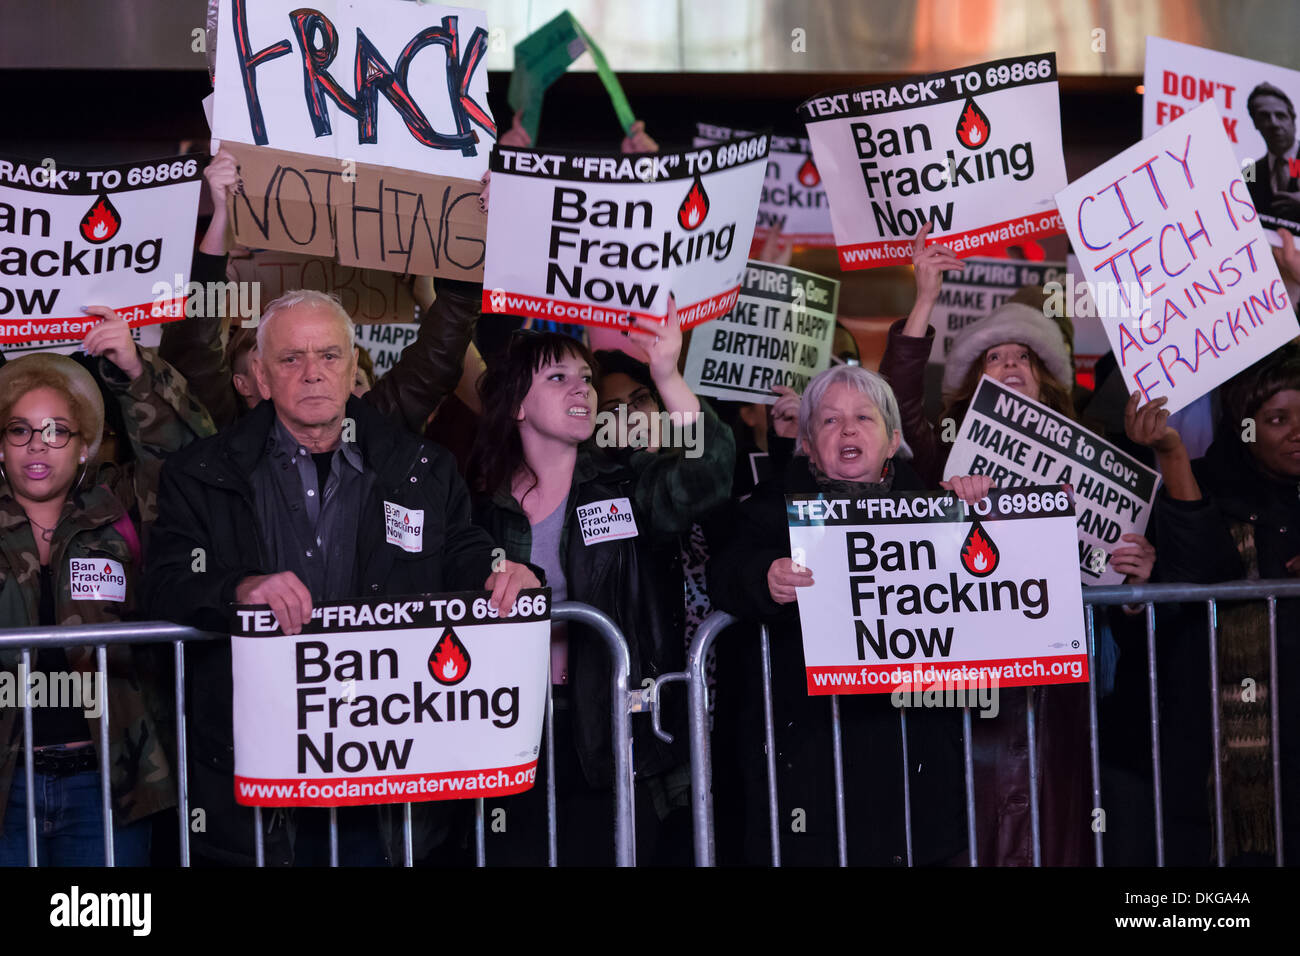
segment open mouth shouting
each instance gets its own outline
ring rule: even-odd
[[[844,463],[849,463],[858,461],[863,456],[863,451],[860,446],[853,444],[848,444],[841,447],[838,454],[839,460]]]
[[[574,405],[568,409],[567,414],[572,417],[589,418],[591,414],[589,406],[584,405]]]

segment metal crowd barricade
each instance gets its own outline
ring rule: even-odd
[[[95,646],[97,677],[101,687],[107,688],[107,645],[171,642],[174,648],[178,802],[181,866],[190,866],[190,845],[184,647],[186,641],[228,639],[227,635],[200,631],[163,622],[148,622],[74,626],[36,627],[0,630],[0,650],[19,649],[23,673],[31,674],[32,649]],[[619,627],[602,611],[579,602],[565,601],[553,605],[551,620],[581,624],[598,634],[610,653],[612,702],[611,727],[614,746],[614,829],[615,859],[618,866],[635,866],[635,826],[631,713],[645,709],[646,694],[629,690],[630,658],[626,641]],[[106,866],[114,866],[112,807],[109,753],[109,706],[105,691],[98,743]],[[553,708],[548,681],[545,723],[548,859],[551,866],[557,865],[557,850]],[[28,794],[34,794],[33,735],[29,685],[24,688],[23,726],[25,777]],[[486,865],[483,800],[475,800],[476,864]],[[26,824],[29,866],[37,866],[35,801],[28,800]],[[403,804],[404,865],[414,866],[411,803]],[[254,808],[254,849],[256,866],[264,866],[265,858],[261,808]],[[339,866],[337,814],[332,807],[329,813],[330,866]]]
[[[1217,604],[1221,601],[1263,600],[1267,604],[1269,624],[1270,708],[1275,854],[1276,866],[1284,863],[1280,736],[1276,601],[1300,597],[1300,580],[1233,581],[1210,585],[1170,584],[1088,587],[1083,592],[1090,675],[1096,675],[1094,606],[1143,605],[1146,627],[1156,861],[1160,867],[1166,862],[1156,649],[1155,604],[1206,603],[1209,639],[1213,787],[1217,866],[1225,866],[1221,722],[1218,657]],[[714,612],[701,624],[688,652],[687,673],[662,676],[658,681],[685,680],[688,685],[691,780],[695,864],[699,866],[716,866],[711,750],[704,663],[719,633],[741,620],[723,612]],[[777,799],[777,781],[769,632],[761,626],[759,646],[762,678],[769,828],[772,866],[781,866],[780,823]],[[831,696],[831,712],[838,865],[847,865],[847,827],[838,696]],[[1027,688],[1027,716],[1030,804],[1033,863],[1041,866],[1041,838],[1037,780],[1036,721],[1033,688]],[[978,865],[970,707],[963,707],[964,782],[970,866]],[[1089,681],[1089,740],[1093,807],[1102,807],[1097,684]],[[903,795],[908,865],[912,865],[912,820],[906,732],[906,708],[899,708],[903,753]],[[1104,866],[1102,830],[1094,828],[1095,865]]]

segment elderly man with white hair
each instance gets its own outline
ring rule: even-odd
[[[492,538],[471,523],[468,494],[449,452],[411,433],[351,394],[357,361],[351,321],[337,299],[319,292],[300,290],[284,294],[263,311],[253,369],[264,401],[236,423],[168,460],[162,475],[158,518],[149,543],[145,598],[150,615],[210,630],[229,631],[232,604],[269,604],[285,634],[299,634],[318,603],[362,597],[488,588],[493,607],[509,609],[520,589],[539,585],[528,566],[495,560]],[[246,863],[252,860],[252,813],[233,804],[232,689],[228,642],[195,646],[187,670],[193,765],[190,776],[192,804],[206,809],[207,832],[193,835],[197,857],[215,863]],[[280,864],[322,863],[324,811],[302,811],[287,826],[274,814],[267,837],[267,861]],[[340,811],[340,862],[388,863],[376,807]],[[384,511],[395,506],[419,528],[418,551],[387,534]]]

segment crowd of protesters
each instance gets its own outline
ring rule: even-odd
[[[926,418],[924,383],[942,277],[963,262],[943,244],[925,245],[928,226],[914,243],[915,307],[890,328],[879,374],[864,368],[851,335],[837,336],[834,362],[799,395],[780,387],[769,404],[712,403],[694,394],[681,374],[683,335],[672,307],[664,325],[641,319],[589,346],[585,331],[479,316],[481,285],[413,276],[420,331],[392,368],[377,378],[338,299],[320,291],[290,290],[265,308],[254,331],[204,315],[166,324],[158,350],[137,347],[125,322],[107,307],[75,357],[32,353],[0,367],[0,628],[158,619],[228,634],[233,604],[269,604],[285,634],[300,633],[318,603],[382,595],[488,589],[493,608],[510,608],[521,589],[540,586],[608,613],[628,641],[631,686],[681,669],[698,624],[715,608],[742,619],[709,662],[720,861],[751,864],[769,861],[767,763],[775,763],[784,861],[832,865],[838,858],[830,699],[807,695],[797,598],[817,574],[791,558],[784,495],[825,491],[861,498],[944,487],[973,503],[991,490],[988,477],[942,478],[951,440],[982,374],[1102,433],[1161,470],[1164,481],[1147,535],[1127,534],[1111,560],[1128,584],[1300,576],[1300,345],[1288,345],[1230,381],[1205,404],[1218,419],[1207,451],[1195,459],[1162,404],[1108,399],[1123,384],[1111,363],[1090,393],[1075,387],[1070,322],[1049,316],[1042,289],[1025,288],[958,336],[944,367],[940,421]],[[1034,694],[1044,863],[1090,865],[1093,839],[1086,685],[1005,692],[998,718],[973,723],[977,847],[967,845],[961,713],[951,707],[909,714],[906,768],[896,712],[886,694],[841,698],[848,863],[950,865],[1032,863],[1027,705]],[[1280,694],[1283,806],[1300,807],[1300,611],[1286,599],[1277,603],[1278,672],[1270,670],[1267,614],[1261,604],[1224,605],[1219,620],[1228,860],[1246,864],[1274,855],[1269,695]],[[27,813],[34,809],[41,865],[94,865],[102,861],[98,720],[71,706],[33,709],[35,790],[28,792],[20,709],[0,706],[0,864],[27,863]],[[107,699],[116,863],[169,865],[165,833],[174,832],[178,768],[170,653],[148,645],[109,645]],[[612,863],[612,765],[608,657],[594,639],[556,624],[550,648],[560,863]],[[1145,626],[1141,606],[1097,613],[1097,672],[1109,861],[1150,862],[1153,825]],[[1213,863],[1212,753],[1204,691],[1209,676],[1203,608],[1156,611],[1164,744],[1166,844],[1171,862]],[[234,803],[231,645],[217,640],[189,647],[185,686],[190,804],[206,814],[191,840],[197,864],[246,866],[254,860],[252,810]],[[671,745],[634,720],[636,837],[642,863],[689,863],[692,848],[684,694],[661,700]],[[548,806],[541,781],[529,793],[486,801],[511,822],[487,838],[493,863],[544,864]],[[338,811],[339,859],[347,866],[401,862],[401,820],[391,805]],[[265,860],[272,865],[323,865],[330,855],[327,811],[293,810],[263,814]],[[466,863],[472,832],[466,803],[429,802],[412,811],[418,863]],[[227,198],[240,176],[233,158],[218,152],[205,172],[215,211],[195,254],[194,281],[224,281],[227,262]],[[597,447],[596,413],[621,408],[671,418],[676,428],[635,447]],[[123,601],[74,600],[68,569],[76,558],[109,558],[124,570]],[[576,509],[610,498],[630,501],[637,536],[587,545]],[[407,555],[384,540],[384,502],[425,514],[422,549]],[[776,753],[765,753],[756,625],[770,631]],[[91,647],[36,653],[33,670],[94,672]],[[1287,234],[1278,261],[1290,281],[1300,278],[1300,254]],[[1299,812],[1285,815],[1285,851],[1300,855]],[[624,151],[657,148],[639,126]],[[902,790],[910,787],[912,847],[907,846]],[[501,141],[529,145],[517,121]],[[4,651],[0,667],[17,672],[18,652]],[[763,256],[789,261],[777,237]],[[1258,687],[1250,702],[1238,692],[1245,679]]]

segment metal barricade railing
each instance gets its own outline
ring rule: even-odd
[[[174,687],[177,730],[177,779],[181,866],[190,866],[190,836],[184,646],[187,641],[229,639],[225,634],[205,632],[164,622],[146,622],[75,626],[35,627],[0,630],[0,650],[19,649],[22,672],[32,673],[32,649],[95,646],[98,685],[107,688],[107,646],[111,644],[141,644],[172,643],[175,669]],[[614,829],[615,862],[620,866],[634,866],[636,857],[631,714],[645,709],[646,695],[629,689],[630,658],[625,638],[615,623],[602,611],[579,602],[567,601],[553,605],[551,621],[578,623],[599,635],[611,657]],[[98,747],[106,866],[114,866],[111,784],[109,754],[109,706],[105,692],[99,732]],[[545,718],[548,862],[557,866],[554,711],[548,680]],[[25,685],[23,713],[24,771],[28,794],[35,793],[31,687]],[[486,865],[484,803],[481,797],[475,801],[475,856],[478,867]],[[403,805],[402,837],[405,866],[414,866],[412,804]],[[28,799],[26,823],[29,866],[37,866],[35,803]],[[265,866],[265,850],[261,808],[254,807],[254,864]],[[328,826],[330,866],[339,866],[338,813],[331,807]]]
[[[1225,866],[1221,707],[1219,684],[1217,603],[1224,601],[1264,600],[1268,608],[1273,815],[1276,866],[1284,863],[1279,704],[1282,684],[1278,675],[1277,599],[1300,598],[1300,580],[1232,581],[1210,585],[1170,584],[1088,587],[1083,592],[1089,666],[1089,746],[1093,807],[1102,807],[1102,778],[1099,736],[1094,606],[1142,605],[1145,618],[1156,863],[1163,867],[1166,857],[1156,650],[1155,604],[1206,604],[1209,641],[1214,815],[1217,865]],[[742,619],[716,611],[701,624],[689,649],[686,674],[663,675],[659,681],[686,680],[688,687],[694,851],[696,866],[716,866],[711,752],[705,662],[719,633]],[[777,775],[769,631],[761,625],[759,645],[762,680],[769,830],[772,865],[781,866],[780,824],[777,800]],[[1037,719],[1033,689],[1027,688],[1026,728],[1028,739],[1030,810],[1033,864],[1038,867],[1042,860],[1037,755]],[[847,864],[847,826],[838,696],[831,696],[831,711],[838,864]],[[970,866],[978,865],[970,707],[962,707],[965,798]],[[912,865],[912,814],[908,767],[906,708],[899,708],[903,755],[903,795],[908,865]],[[1103,830],[1094,826],[1095,865],[1104,866]]]

